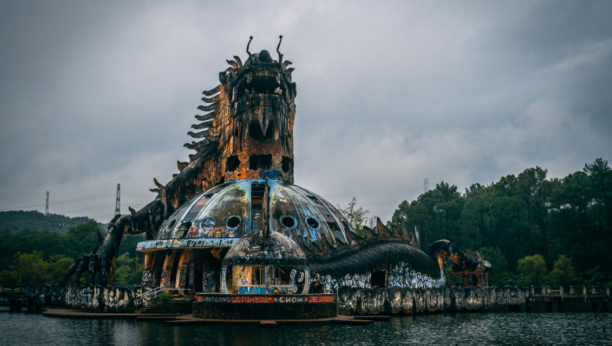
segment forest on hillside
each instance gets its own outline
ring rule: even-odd
[[[4,211],[0,212],[0,229],[9,229],[15,231],[20,231],[24,229],[28,229],[47,230],[52,232],[67,233],[69,226],[74,226],[92,220],[87,217],[69,217],[64,215],[54,214],[46,215],[35,210],[27,211],[20,210],[18,211]]]
[[[510,174],[489,185],[473,184],[462,193],[457,187],[446,182],[441,182],[412,202],[405,201],[401,203],[388,224],[400,225],[403,219],[410,227],[419,229],[422,247],[438,239],[447,239],[454,242],[461,248],[469,252],[476,251],[493,265],[490,285],[500,286],[504,285],[583,284],[612,285],[612,257],[608,252],[612,247],[612,171],[607,162],[600,158],[585,166],[583,170],[570,174],[563,178],[547,179],[547,170],[539,167],[529,168],[517,175]]]
[[[19,232],[8,229],[0,230],[0,284],[6,286],[17,285],[57,283],[63,272],[80,256],[91,253],[97,245],[99,235],[104,236],[105,232],[96,221],[91,220],[74,226],[68,226],[68,231],[64,234],[47,230],[23,229]],[[123,238],[119,251],[121,255],[117,258],[115,282],[123,285],[140,284],[144,260],[143,254],[136,252],[136,244],[144,239],[144,235],[127,235]],[[85,280],[85,274],[80,280]]]

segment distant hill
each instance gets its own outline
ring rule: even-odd
[[[77,225],[91,220],[87,217],[71,217],[55,214],[50,214],[47,216],[37,211],[4,211],[0,213],[0,230],[7,229],[14,231],[20,231],[26,229],[46,230],[63,234],[67,232],[69,226]]]

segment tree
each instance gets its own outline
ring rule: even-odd
[[[18,253],[16,262],[15,271],[19,277],[20,284],[27,285],[44,284],[49,283],[50,279],[48,271],[48,265],[42,258],[42,253],[37,251],[31,254],[22,254]]]
[[[65,271],[74,261],[74,259],[68,257],[64,257],[61,255],[57,255],[52,258],[52,262],[48,264],[48,272],[50,279],[49,283],[57,283],[60,279],[62,275]]]
[[[559,255],[558,260],[554,264],[554,268],[549,274],[549,278],[551,285],[556,286],[572,284],[575,280],[575,271],[572,264],[572,260],[564,255]]]
[[[351,201],[346,208],[343,208],[338,205],[337,207],[348,220],[355,229],[359,234],[363,234],[363,227],[367,220],[366,216],[369,212],[369,210],[364,210],[362,206],[357,207],[357,200],[354,196]]]
[[[507,283],[508,264],[502,252],[499,248],[487,247],[483,247],[478,251],[482,258],[490,262],[492,266],[492,270],[489,274],[489,286],[502,286]]]
[[[14,285],[18,285],[20,280],[19,274],[15,271],[8,270],[4,270],[0,272],[0,281],[4,287],[9,287]]]
[[[115,282],[121,285],[140,284],[144,265],[138,258],[131,258],[129,252],[125,252],[123,255],[119,256],[116,260],[117,268],[115,272]]]
[[[539,286],[543,284],[546,279],[546,274],[547,270],[545,261],[542,255],[538,254],[534,254],[536,255],[526,257],[518,261],[518,269],[521,280],[524,286],[531,286],[529,285]]]
[[[463,246],[486,246],[492,243],[491,239],[493,236],[491,233],[492,224],[491,209],[491,205],[494,200],[495,194],[494,190],[477,183],[467,188],[464,195],[465,202],[461,217],[462,231],[463,235],[469,237],[472,242]]]
[[[591,164],[585,164],[584,170],[592,179],[592,189],[597,192],[597,197],[606,203],[608,207],[612,207],[612,169],[608,165],[608,161],[598,158]]]

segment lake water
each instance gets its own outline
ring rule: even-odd
[[[263,328],[253,325],[216,324],[172,327],[160,322],[141,322],[129,320],[79,320],[50,318],[37,314],[13,314],[2,311],[0,315],[0,345],[35,345],[39,346],[56,345],[223,345],[396,345],[424,344],[430,345],[612,345],[612,313],[477,313],[441,314],[395,317],[389,322],[376,322],[368,326],[310,325],[306,324]]]

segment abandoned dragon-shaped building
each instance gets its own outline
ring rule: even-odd
[[[476,285],[486,285],[490,264],[479,258],[472,258],[444,239],[430,245],[426,253],[422,250],[417,232],[404,224],[387,227],[378,219],[375,227],[357,230],[340,211],[319,195],[294,184],[293,130],[296,114],[297,85],[292,80],[293,69],[277,46],[278,61],[266,50],[251,54],[248,42],[246,62],[237,56],[227,62],[231,67],[219,74],[220,85],[203,92],[205,105],[197,108],[205,113],[194,116],[198,121],[188,134],[195,139],[184,146],[195,151],[188,162],[178,162],[179,172],[164,186],[155,179],[157,197],[139,211],[130,208],[130,214],[116,216],[109,225],[109,231],[92,254],[78,259],[63,275],[60,285],[65,285],[71,278],[75,283],[85,274],[88,284],[111,285],[115,258],[123,235],[145,233],[147,240],[138,244],[137,250],[145,253],[145,267],[141,283],[170,290],[211,293],[262,294],[329,293],[342,286],[431,288],[445,285],[444,264],[446,257],[453,262],[453,276],[463,272],[465,286],[468,274],[474,275]]]

